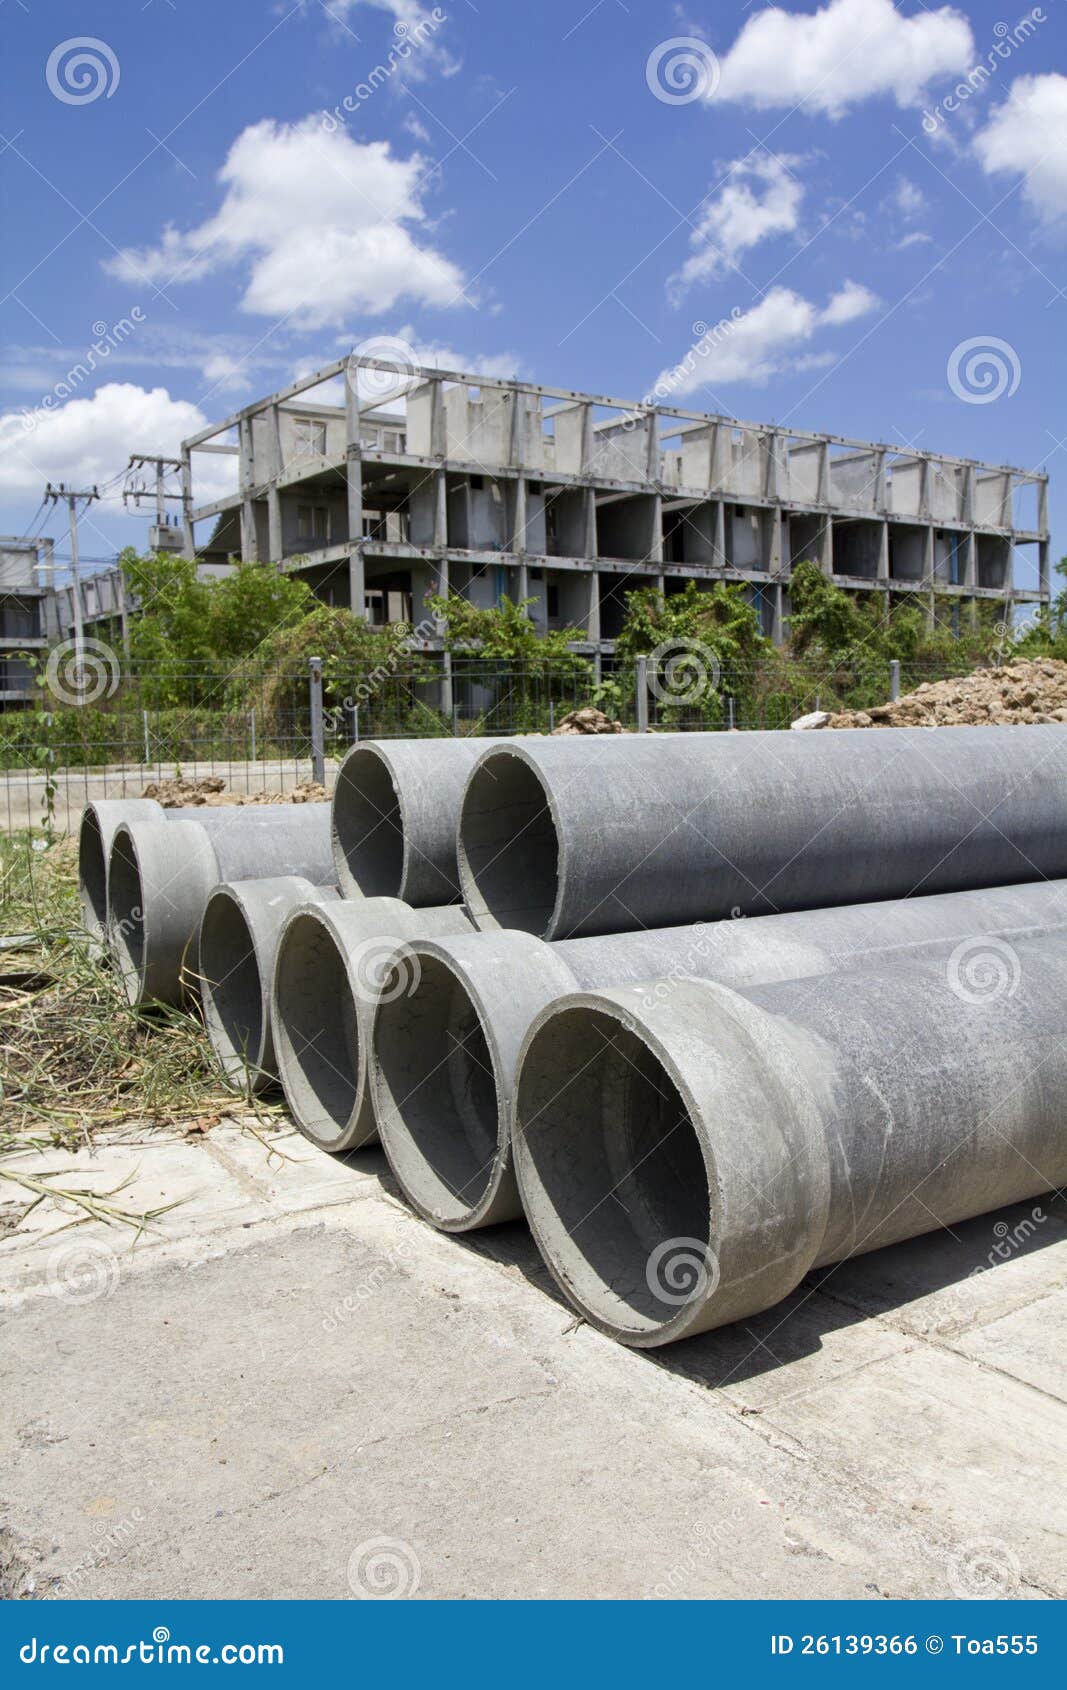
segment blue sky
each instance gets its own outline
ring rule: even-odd
[[[1050,470],[1054,558],[1067,550],[1067,411],[1063,401],[1067,333],[1067,40],[1063,0],[1017,10],[987,3],[940,7],[872,0],[656,4],[649,0],[542,0],[535,8],[491,0],[301,0],[2,1],[0,532],[20,534],[33,522],[45,480],[107,481],[134,450],[174,451],[181,435],[363,342],[394,336],[441,362],[637,399],[677,366],[708,324],[729,325],[689,378],[669,378],[675,404]],[[88,512],[82,547],[101,559],[146,531],[114,498]],[[63,382],[96,339],[96,370]],[[973,368],[960,346],[991,349]]]

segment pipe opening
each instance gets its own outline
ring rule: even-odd
[[[381,991],[375,1026],[375,1059],[379,1128],[398,1179],[415,1205],[442,1223],[466,1221],[487,1193],[499,1148],[499,1103],[492,1057],[479,1015],[461,980],[438,958],[406,952],[391,970]]]
[[[458,857],[465,899],[477,926],[484,928],[514,928],[547,937],[556,904],[559,872],[559,841],[544,788],[534,768],[512,752],[495,753],[475,770],[466,789],[459,830]]]
[[[583,1006],[555,1013],[531,1039],[518,1087],[516,1153],[528,1216],[551,1265],[577,1301],[594,1319],[624,1335],[643,1335],[668,1323],[707,1286],[713,1267],[708,1171],[688,1110],[671,1076],[644,1040],[611,1015]]]
[[[104,939],[107,925],[107,868],[102,835],[95,811],[87,807],[83,814],[79,834],[79,898],[86,929],[97,939]]]
[[[288,1102],[302,1130],[323,1148],[330,1149],[343,1136],[356,1105],[360,1070],[356,1008],[343,957],[331,932],[314,916],[300,912],[285,928],[277,955],[274,986],[276,1013],[273,1030],[276,1059]]]
[[[241,907],[228,892],[216,892],[209,901],[202,921],[199,949],[200,988],[205,1019],[211,1043],[228,1078],[242,1087],[256,1080],[263,1054],[264,1022],[262,983],[252,934]]]
[[[120,829],[113,843],[108,873],[107,937],[115,964],[126,985],[128,995],[135,1001],[143,979],[145,959],[144,898],[141,874],[132,838],[126,829]]]
[[[339,776],[333,803],[333,834],[339,853],[338,870],[343,862],[349,883],[344,890],[366,896],[400,896],[404,865],[404,835],[398,796],[387,767],[371,749],[351,753]]]

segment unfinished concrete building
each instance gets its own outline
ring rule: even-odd
[[[24,703],[34,695],[34,675],[28,656],[35,653],[44,654],[49,643],[45,610],[53,564],[53,542],[50,538],[24,539],[0,536],[0,706]]]
[[[626,593],[647,584],[670,594],[689,580],[743,582],[767,633],[780,640],[788,621],[790,572],[808,558],[845,589],[882,593],[893,602],[919,594],[932,612],[936,594],[964,606],[1048,601],[1047,476],[937,454],[542,386],[354,357],[334,363],[189,438],[182,446],[186,553],[216,563],[236,555],[301,573],[321,598],[378,621],[423,621],[427,597],[457,592],[479,604],[528,599],[542,628],[578,627],[577,649],[609,658],[624,619]],[[196,494],[204,453],[232,459],[233,491],[201,503]]]

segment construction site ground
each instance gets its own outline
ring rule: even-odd
[[[573,1318],[519,1224],[460,1239],[435,1234],[401,1204],[380,1151],[332,1161],[273,1119],[236,1115],[148,1129],[130,1123],[78,1150],[26,1144],[2,1164],[11,1173],[121,1196],[128,1210],[164,1211],[142,1236],[49,1199],[25,1214],[26,1186],[0,1189],[3,1391],[0,1573],[8,1595],[94,1598],[337,1597],[365,1594],[352,1568],[383,1539],[417,1597],[1046,1597],[1067,1595],[1067,1492],[1061,1481],[1067,1412],[1067,1203],[1045,1198],[841,1265],[758,1319],[662,1351],[627,1352]]]

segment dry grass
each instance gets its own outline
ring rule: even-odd
[[[138,1015],[129,1006],[116,976],[95,957],[80,927],[76,883],[76,845],[65,838],[51,845],[25,834],[0,839],[0,932],[27,937],[25,946],[0,950],[0,1149],[32,1143],[73,1149],[91,1142],[101,1133],[136,1122],[150,1128],[188,1126],[190,1119],[240,1108],[233,1093],[222,1085],[205,1030],[196,1014],[171,1009]]]

